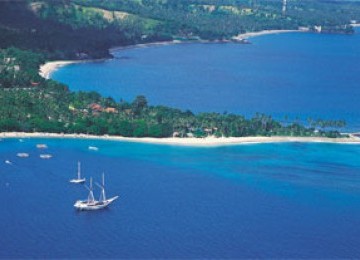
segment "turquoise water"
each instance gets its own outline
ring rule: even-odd
[[[350,145],[290,143],[246,145],[206,148],[195,148],[123,142],[80,140],[25,139],[20,143],[16,138],[0,141],[0,196],[3,202],[0,217],[0,257],[75,257],[170,258],[299,257],[327,258],[332,257],[360,257],[358,244],[360,233],[360,145]],[[73,207],[74,200],[87,198],[87,190],[80,185],[72,185],[67,181],[75,175],[77,159],[81,161],[84,175],[100,180],[101,172],[106,172],[107,196],[120,195],[119,199],[107,210],[96,212],[77,212]],[[45,160],[39,158],[38,143],[46,143],[49,147],[47,152],[53,154],[53,158]],[[30,158],[16,158],[17,152],[29,152]],[[88,150],[89,145],[100,147],[98,152]],[[11,160],[13,165],[4,164],[4,160]],[[99,196],[99,189],[94,194]]]
[[[359,85],[360,79],[360,31],[353,35],[324,35],[304,33],[294,33],[264,36],[251,39],[253,44],[248,45],[236,44],[185,44],[121,50],[114,53],[115,59],[102,62],[69,65],[55,72],[52,77],[57,80],[67,83],[73,90],[95,90],[105,95],[132,101],[136,95],[144,94],[152,104],[163,104],[184,109],[190,109],[196,112],[208,111],[241,113],[250,116],[257,112],[268,113],[281,120],[287,115],[290,119],[301,118],[345,119],[348,124],[347,130],[360,130],[360,113],[359,109],[360,91]]]

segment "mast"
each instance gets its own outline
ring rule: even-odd
[[[81,177],[81,164],[79,160],[78,162],[78,179],[82,178]]]
[[[105,201],[106,200],[105,189],[104,172],[102,175],[102,184],[101,186],[102,190],[100,195],[100,199],[98,200],[103,201]]]
[[[88,203],[94,202],[95,201],[93,191],[92,181],[92,177],[91,176],[90,181],[89,193],[88,198]]]
[[[287,0],[283,0],[282,9],[282,15],[285,16],[286,14]]]

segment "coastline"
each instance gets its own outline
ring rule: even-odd
[[[39,75],[46,79],[50,79],[51,74],[55,71],[61,67],[71,64],[75,63],[79,63],[79,61],[73,60],[69,60],[67,61],[54,61],[46,62],[45,64],[41,65],[39,71]]]
[[[296,30],[261,30],[263,31],[251,32],[243,33],[233,37],[233,39],[238,40],[242,40],[256,37],[273,34],[287,33],[302,32],[306,32],[308,31]]]
[[[173,40],[171,41],[153,42],[149,43],[136,44],[132,45],[122,46],[117,46],[109,48],[109,51],[110,53],[115,52],[121,50],[132,49],[139,48],[143,48],[157,46],[162,46],[178,44],[187,43],[186,41]]]
[[[139,44],[124,46],[116,46],[109,49],[110,53],[121,50],[131,49],[138,48],[143,48],[157,46],[161,46],[177,44],[202,43],[211,43],[228,42],[232,42],[231,40],[225,41],[211,41],[207,40],[185,41],[174,40],[170,41],[156,42],[149,43]],[[108,60],[107,58],[105,59],[96,59],[82,60],[50,61],[40,66],[39,75],[46,79],[50,79],[51,74],[58,69],[65,66],[76,63],[81,63],[101,61]],[[300,30],[263,30],[263,31],[243,33],[236,36],[232,37],[233,40],[241,41],[245,39],[257,37],[265,35],[274,34],[286,33],[299,32],[305,32]]]
[[[146,137],[140,138],[117,136],[112,136],[106,135],[100,136],[84,134],[66,134],[46,133],[34,132],[36,133],[16,132],[4,132],[0,134],[0,138],[48,138],[71,139],[89,139],[96,140],[119,141],[168,145],[184,146],[201,147],[213,147],[233,145],[252,144],[277,143],[288,143],[292,142],[311,143],[325,143],[348,144],[360,144],[360,138],[350,134],[350,137],[346,138],[308,137],[273,136],[271,137],[258,136],[248,137],[222,137],[218,138],[214,137],[198,138],[182,138],[174,137],[162,138]]]
[[[39,75],[44,78],[46,79],[50,79],[51,74],[60,68],[67,65],[79,63],[95,62],[104,61],[108,59],[103,58],[105,59],[99,59],[79,60],[64,60],[52,61],[46,62],[46,63],[41,65],[39,69]]]

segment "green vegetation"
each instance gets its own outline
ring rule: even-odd
[[[228,39],[240,33],[265,29],[296,29],[300,26],[312,28],[316,25],[322,26],[323,32],[352,33],[352,28],[346,25],[352,20],[360,20],[360,3],[354,2],[288,0],[287,10],[284,15],[281,10],[281,0],[125,0],[120,1],[104,0],[60,0],[56,1],[44,0],[0,1],[0,131],[25,131],[102,134],[142,137],[147,136],[160,137],[177,136],[184,137],[188,136],[203,137],[208,135],[223,136],[266,136],[275,135],[298,136],[320,136],[339,137],[339,132],[325,129],[335,129],[346,125],[343,121],[310,120],[308,129],[297,122],[282,124],[263,114],[258,114],[249,120],[240,115],[211,113],[204,113],[196,115],[189,111],[184,111],[162,106],[149,106],[145,97],[139,96],[132,102],[117,102],[110,97],[106,98],[95,92],[70,92],[68,87],[52,80],[45,80],[38,75],[39,66],[47,60],[60,59],[82,59],[110,57],[108,49],[113,46],[179,39],[186,40],[209,39]]]
[[[12,46],[43,53],[47,59],[80,59],[109,57],[108,48],[115,46],[121,46],[133,44],[177,39],[184,40],[195,40],[199,39],[214,40],[230,39],[240,33],[269,29],[296,29],[300,26],[314,29],[315,25],[322,26],[323,32],[352,33],[352,27],[347,25],[353,20],[360,21],[360,2],[332,1],[311,0],[313,1],[288,0],[286,14],[282,13],[281,0],[157,0],[123,0],[119,1],[107,0],[26,0],[22,1],[0,1],[0,48],[8,48]]]
[[[37,71],[43,60],[43,56],[27,51],[23,51],[13,48],[1,50],[0,55],[4,61],[0,68],[0,131],[52,132],[57,133],[83,133],[99,135],[119,135],[131,137],[168,137],[173,136],[186,137],[191,136],[204,137],[208,135],[223,136],[270,136],[275,135],[298,136],[322,136],[337,137],[341,135],[336,131],[315,131],[315,127],[343,127],[345,122],[335,121],[309,120],[310,128],[305,127],[296,122],[283,125],[268,116],[261,114],[256,114],[252,119],[247,119],[240,115],[212,113],[203,113],[196,115],[189,111],[184,111],[162,106],[149,106],[145,96],[139,96],[132,102],[117,102],[110,97],[103,97],[95,92],[72,92],[64,85],[51,80],[46,80],[39,77]]]

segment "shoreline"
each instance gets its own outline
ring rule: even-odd
[[[233,37],[229,40],[217,40],[213,41],[207,40],[193,40],[185,41],[175,40],[169,41],[155,42],[136,44],[124,46],[117,46],[109,48],[110,53],[123,50],[140,48],[144,48],[158,46],[164,46],[178,44],[201,43],[234,43],[234,40],[239,42],[248,39],[262,36],[267,35],[287,33],[306,33],[310,31],[297,29],[290,30],[283,30],[264,30],[260,31],[243,33]],[[108,60],[113,58],[104,58],[100,59],[78,60],[66,60],[50,61],[40,66],[39,75],[46,79],[50,79],[52,73],[58,69],[64,66],[77,63],[82,63],[102,61]],[[360,22],[355,24],[351,24],[351,26],[356,27],[360,27]]]
[[[72,60],[69,60],[65,61],[53,61],[47,62],[39,67],[39,75],[42,77],[46,79],[50,79],[51,74],[58,69],[62,67],[71,64],[78,63],[81,61]]]
[[[198,138],[183,138],[173,137],[163,138],[145,137],[141,138],[105,135],[101,136],[84,134],[68,134],[46,133],[34,132],[36,133],[16,132],[4,132],[0,134],[0,139],[13,138],[43,138],[74,139],[116,141],[121,141],[137,143],[159,144],[166,145],[186,146],[197,147],[213,147],[233,145],[254,144],[277,143],[289,143],[293,142],[310,143],[324,143],[347,144],[360,144],[360,138],[349,133],[350,137],[346,138],[308,137],[273,136],[271,137],[256,136],[250,137],[222,137],[218,138],[214,137]]]
[[[236,36],[232,37],[232,39],[239,40],[243,40],[256,37],[267,35],[276,34],[288,33],[301,32],[307,32],[309,31],[297,30],[261,30],[263,31],[251,32],[243,33]]]
[[[125,46],[117,46],[109,48],[110,53],[122,50],[141,48],[151,47],[156,46],[162,46],[178,44],[201,43],[221,43],[228,42],[230,43],[234,41],[228,40],[219,40],[215,41],[203,40],[185,41],[174,40],[170,41],[156,42],[149,43],[137,44]],[[84,63],[91,62],[104,61],[112,58],[105,58],[103,59],[76,60],[66,60],[50,61],[40,66],[39,75],[46,79],[50,79],[52,73],[64,66],[77,63]],[[240,41],[245,39],[257,37],[265,35],[285,33],[300,32],[305,32],[300,30],[263,30],[263,31],[243,33],[233,37],[230,39]]]
[[[164,46],[178,44],[189,43],[185,41],[173,40],[171,41],[163,41],[147,43],[136,44],[124,46],[117,46],[109,48],[109,51],[110,53],[122,50],[133,49],[140,48],[144,48],[158,46]]]
[[[102,58],[104,59],[99,59],[79,60],[63,60],[53,61],[45,62],[47,63],[41,65],[39,69],[39,75],[44,78],[46,79],[50,79],[52,73],[53,73],[60,68],[71,64],[83,63],[92,62],[96,62],[108,60],[107,58]]]

